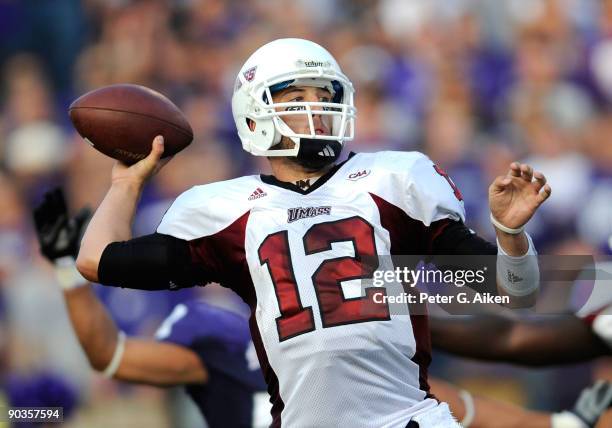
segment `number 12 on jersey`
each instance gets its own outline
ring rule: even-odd
[[[363,218],[356,216],[340,220],[314,224],[302,237],[306,256],[333,249],[331,243],[348,241],[353,243],[355,255],[338,257],[325,260],[320,264],[311,277],[318,303],[323,328],[363,322],[389,320],[390,316],[388,303],[375,303],[373,296],[374,292],[385,293],[385,289],[366,288],[365,296],[347,299],[343,295],[342,282],[351,280],[372,278],[379,264],[375,244],[373,227]],[[279,231],[266,237],[258,249],[260,263],[266,266],[271,277],[281,314],[276,320],[279,340],[283,341],[314,330],[315,326],[312,307],[304,307],[301,301],[294,271],[293,262],[289,247],[288,231]]]

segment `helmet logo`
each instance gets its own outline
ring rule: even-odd
[[[310,60],[298,60],[297,63],[298,66],[302,66],[308,68],[320,67],[324,67],[327,68],[331,66],[331,63],[328,61],[322,62],[324,61]]]
[[[255,66],[245,71],[243,74],[244,77],[247,82],[250,82],[254,80],[257,67],[258,66]]]

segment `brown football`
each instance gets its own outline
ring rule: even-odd
[[[78,133],[91,145],[100,152],[131,165],[150,154],[153,138],[161,134],[164,138],[164,152],[163,157],[172,156],[188,146],[193,140],[192,128],[179,108],[163,95],[147,87],[130,84],[117,84],[100,88],[87,93],[75,100],[69,107],[69,116]]]

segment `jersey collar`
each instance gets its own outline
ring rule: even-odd
[[[314,182],[311,186],[306,189],[303,189],[293,183],[280,181],[274,176],[261,174],[260,178],[264,183],[272,185],[296,192],[297,193],[305,195],[310,193],[317,189],[327,182],[345,163],[353,157],[356,153],[350,151],[348,159],[336,165]]]

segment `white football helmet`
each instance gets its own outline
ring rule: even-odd
[[[316,43],[301,39],[286,38],[273,41],[256,50],[242,67],[236,80],[232,102],[233,115],[244,150],[258,156],[297,156],[301,139],[337,141],[341,144],[354,138],[354,131],[356,112],[354,105],[354,90],[351,82],[342,72],[336,61],[328,51]],[[313,86],[325,88],[332,94],[332,102],[297,102],[273,103],[272,93],[290,86]],[[307,114],[311,132],[307,134],[296,133],[281,119],[284,115]],[[331,135],[316,135],[312,115],[333,115]],[[283,135],[288,137],[296,144],[292,149],[270,150],[271,147],[279,143]],[[249,126],[250,120],[255,123],[253,129]]]

